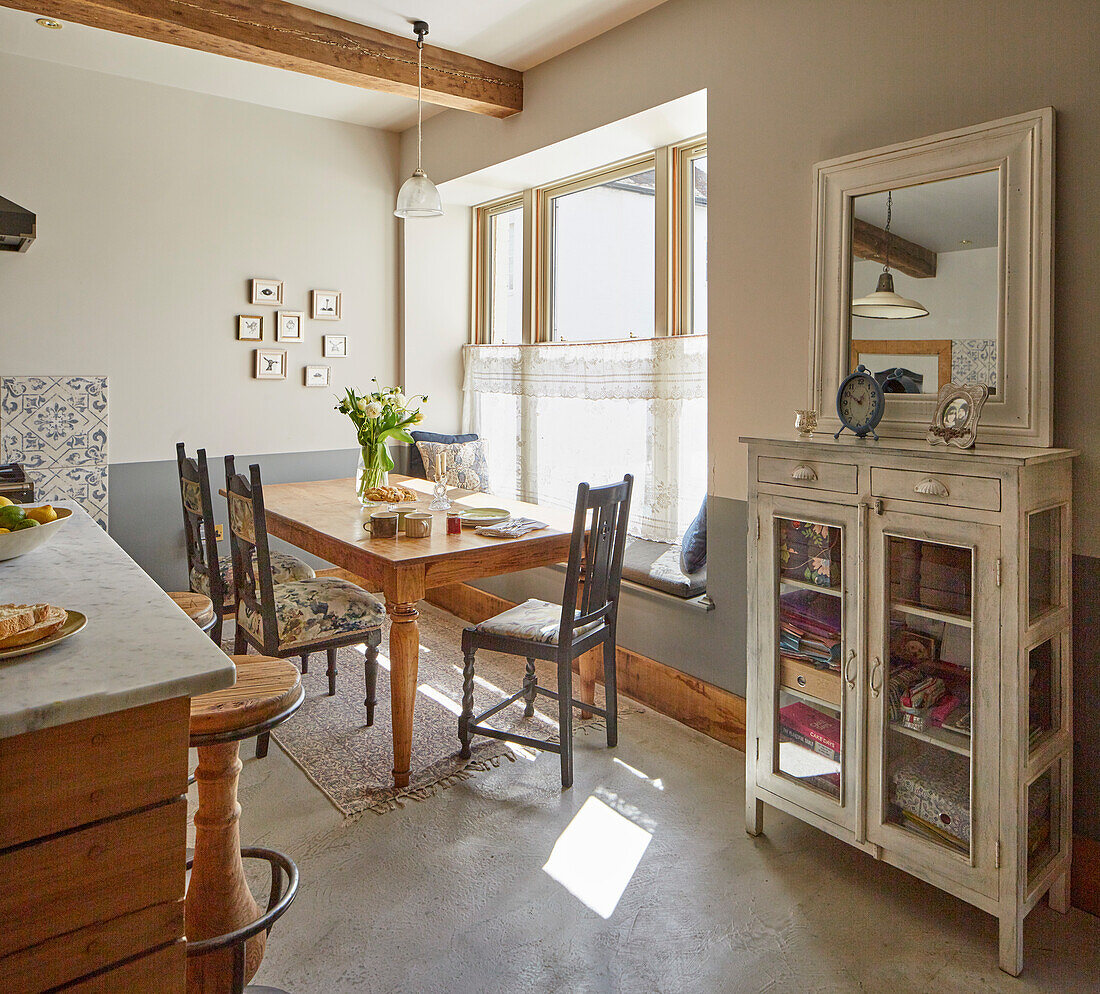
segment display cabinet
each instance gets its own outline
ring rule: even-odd
[[[743,439],[749,444],[749,643],[746,782],[747,828],[753,836],[763,831],[763,804],[773,805],[1000,918],[1000,968],[1016,976],[1022,969],[1022,927],[1027,912],[1046,894],[1056,911],[1067,908],[1072,770],[1070,608],[1071,463],[1074,451],[989,445],[969,450],[937,450],[918,440],[808,440]]]

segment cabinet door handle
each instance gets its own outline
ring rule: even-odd
[[[807,481],[817,481],[818,477],[816,472],[811,466],[804,464],[799,464],[792,472],[792,478],[796,480]]]
[[[856,658],[856,650],[851,648],[845,667],[845,681],[850,691],[855,689],[855,676],[852,669],[853,664]]]
[[[872,697],[877,698],[881,692],[882,686],[882,670],[883,666],[880,658],[876,656],[871,672],[870,679],[870,686]],[[876,675],[878,678],[876,682]]]
[[[916,493],[943,498],[949,497],[949,490],[946,485],[940,481],[933,478],[928,478],[918,482],[914,488]]]

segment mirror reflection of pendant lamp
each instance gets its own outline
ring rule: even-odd
[[[917,301],[900,296],[894,291],[893,277],[889,270],[890,232],[892,217],[892,191],[888,191],[887,204],[887,216],[885,230],[885,261],[883,271],[880,275],[875,292],[852,301],[851,312],[854,317],[886,319],[908,319],[928,316],[929,311]]]
[[[437,217],[444,214],[440,195],[437,189],[421,168],[422,120],[422,56],[424,35],[428,33],[428,24],[423,21],[416,21],[413,26],[417,39],[418,60],[417,123],[417,165],[415,171],[403,184],[398,193],[395,216],[405,219],[412,218]]]

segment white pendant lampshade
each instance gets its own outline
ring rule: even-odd
[[[892,220],[892,191],[888,191],[886,225],[884,231],[885,253],[885,262],[883,271],[879,277],[875,292],[853,300],[851,306],[851,314],[855,317],[882,319],[910,319],[928,316],[929,311],[917,301],[897,295],[894,288],[893,277],[889,270],[890,252],[890,231]]]
[[[917,301],[900,296],[894,290],[892,274],[884,271],[880,276],[875,292],[852,301],[851,312],[853,316],[860,317],[886,319],[907,319],[927,316],[930,312]]]
[[[413,26],[414,32],[417,36],[418,61],[417,126],[417,167],[409,179],[404,182],[398,194],[394,215],[404,219],[440,216],[444,214],[440,195],[437,189],[421,168],[422,122],[422,52],[424,35],[428,33],[428,24],[423,21],[416,21]]]
[[[402,185],[398,194],[395,215],[402,218],[415,218],[439,216],[444,213],[439,192],[435,186],[422,170],[418,168]]]

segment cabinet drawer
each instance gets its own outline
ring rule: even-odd
[[[189,699],[182,697],[6,738],[0,741],[0,849],[50,835],[164,801],[186,793]]]
[[[106,921],[157,904],[181,900],[184,895],[186,831],[186,800],[182,799],[25,846],[0,854],[0,921],[5,922],[0,934],[0,957],[88,925]]]
[[[853,494],[857,493],[857,467],[853,464],[823,462],[816,460],[804,460],[762,456],[758,460],[758,482]]]
[[[871,469],[871,491],[873,496],[980,510],[999,511],[1001,506],[1000,480],[995,478],[965,476],[945,473],[876,468]]]
[[[108,921],[99,922],[0,958],[0,976],[5,977],[6,991],[41,991],[59,986],[183,938],[184,932],[184,902],[180,900],[152,906]]]
[[[838,672],[821,670],[806,662],[780,656],[780,686],[794,690],[838,706],[841,704],[841,678]]]

